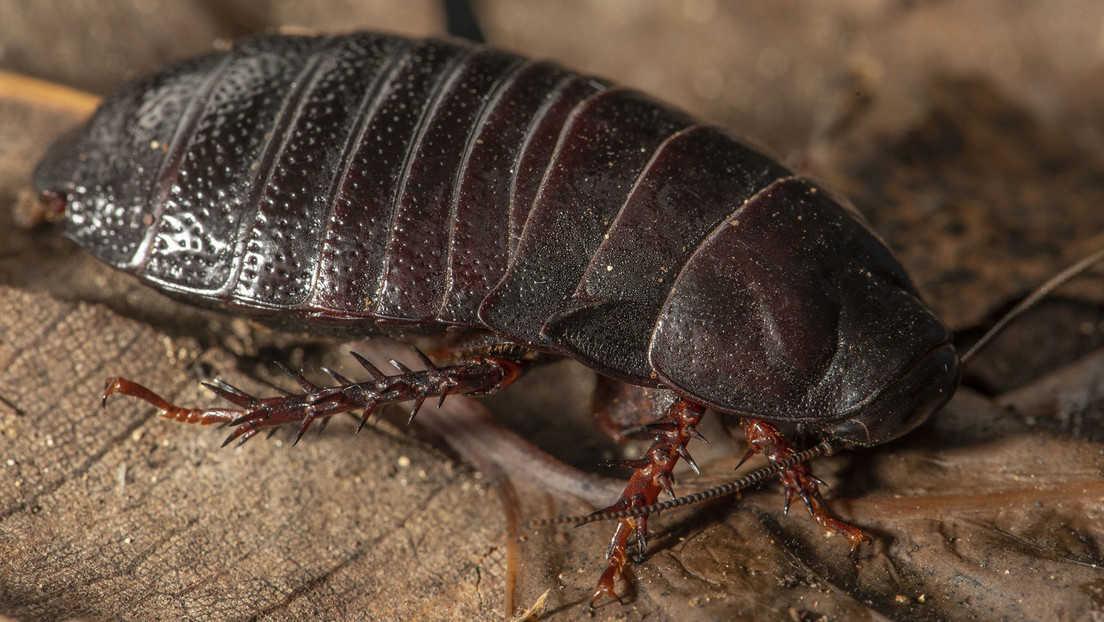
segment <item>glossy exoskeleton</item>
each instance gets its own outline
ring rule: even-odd
[[[166,416],[187,421],[230,422],[241,441],[273,425],[297,424],[301,435],[313,421],[360,409],[366,418],[381,403],[493,392],[548,355],[570,357],[614,379],[673,392],[678,397],[654,430],[656,439],[613,508],[643,507],[671,489],[670,476],[706,407],[741,417],[751,448],[776,461],[793,453],[773,424],[797,424],[818,435],[852,445],[879,444],[911,431],[948,400],[959,383],[960,363],[946,327],[925,306],[904,269],[853,209],[731,136],[631,90],[501,51],[454,42],[359,33],[332,37],[270,36],[178,65],[120,88],[82,129],[55,144],[35,173],[35,185],[71,237],[103,261],[175,297],[289,328],[352,336],[374,332],[466,328],[490,336],[453,363],[387,376],[363,360],[373,379],[360,383],[335,375],[336,386],[321,388],[295,373],[304,393],[260,400],[222,383],[212,388],[237,408],[201,410],[180,409],[133,382],[112,378],[108,388],[153,402]],[[821,525],[848,536],[853,548],[866,537],[832,517],[807,464],[783,470],[787,499],[798,493]],[[644,544],[646,517],[621,519],[594,599],[613,595],[632,532]]]

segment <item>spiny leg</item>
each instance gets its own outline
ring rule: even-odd
[[[702,406],[680,399],[669,408],[663,418],[647,427],[655,432],[655,439],[643,459],[615,462],[622,465],[633,467],[635,471],[618,501],[602,511],[645,506],[654,503],[663,491],[674,497],[671,481],[671,475],[675,465],[681,456],[697,472],[697,467],[685,446],[691,438],[704,440],[695,428],[705,410]],[[590,601],[591,606],[604,597],[610,597],[621,601],[614,588],[617,580],[622,574],[626,562],[629,535],[635,533],[640,558],[646,551],[647,517],[619,519],[607,551],[607,566],[600,578]]]
[[[355,352],[351,353],[373,378],[367,382],[354,382],[337,374],[331,374],[338,384],[332,387],[318,387],[299,373],[284,369],[301,387],[302,393],[260,399],[221,381],[204,385],[238,408],[189,409],[176,406],[143,386],[123,378],[109,378],[103,397],[104,404],[109,394],[118,393],[142,399],[157,408],[161,416],[181,422],[206,424],[223,423],[236,427],[223,444],[223,447],[236,439],[242,444],[263,429],[298,423],[296,443],[316,419],[324,425],[332,415],[355,410],[363,410],[358,429],[362,428],[377,407],[391,403],[414,400],[415,404],[410,421],[428,397],[439,397],[439,405],[448,394],[485,395],[503,388],[521,375],[528,363],[507,358],[487,357],[460,364],[437,367],[427,356],[415,349],[425,366],[423,370],[414,371],[395,361],[390,361],[401,373],[388,376]]]
[[[599,429],[615,442],[622,443],[631,440],[648,440],[655,435],[646,427],[651,423],[662,419],[670,407],[678,398],[666,390],[639,386],[599,375],[596,382],[595,391],[592,401],[594,417]]]
[[[819,484],[823,483],[813,475],[809,464],[805,462],[783,470],[779,476],[785,488],[785,514],[789,509],[794,493],[800,495],[811,516],[829,533],[842,535],[848,539],[852,554],[862,542],[869,542],[870,538],[857,528],[841,521],[834,516],[829,505],[819,491]],[[774,426],[764,421],[746,418],[743,422],[743,430],[750,448],[740,464],[757,453],[761,453],[772,463],[793,455],[794,451]]]

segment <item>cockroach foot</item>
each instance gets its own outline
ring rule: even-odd
[[[784,488],[785,500],[784,513],[788,514],[789,507],[795,494],[800,496],[811,516],[830,534],[844,536],[850,542],[850,551],[853,555],[861,543],[872,541],[859,529],[841,521],[833,515],[831,508],[819,490],[819,485],[824,483],[814,476],[808,462],[803,462],[782,470],[779,476]],[[794,454],[793,449],[774,426],[764,421],[746,418],[743,422],[743,429],[749,448],[741,463],[760,452],[772,463],[782,460]]]

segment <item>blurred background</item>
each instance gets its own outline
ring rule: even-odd
[[[490,44],[538,58],[549,58],[654,94],[711,121],[755,136],[782,153],[808,150],[811,142],[861,103],[875,122],[886,123],[923,112],[924,90],[934,74],[985,77],[1009,99],[1068,128],[1082,146],[1098,151],[1104,144],[1104,107],[1099,96],[1104,85],[1104,8],[1092,0],[1067,0],[1052,3],[977,1],[853,0],[819,4],[794,0],[723,2],[715,0],[567,0],[551,2],[472,0],[470,4]],[[30,3],[7,0],[0,4],[0,66],[104,95],[125,78],[149,71],[168,61],[206,51],[216,42],[289,27],[330,32],[373,29],[417,36],[440,35],[445,31],[444,3],[437,0],[317,0],[310,2],[271,0],[205,0],[183,3],[166,0],[108,0],[91,4],[52,0]]]

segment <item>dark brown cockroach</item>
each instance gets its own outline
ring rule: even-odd
[[[547,63],[456,42],[362,33],[328,37],[267,36],[179,65],[125,86],[107,100],[87,125],[54,146],[34,173],[36,187],[70,236],[103,261],[185,301],[244,315],[281,327],[340,335],[467,329],[479,335],[446,366],[421,355],[425,369],[386,375],[361,358],[372,379],[359,383],[335,374],[335,387],[319,387],[294,372],[302,394],[258,399],[226,384],[209,385],[235,408],[203,410],[180,409],[130,380],[111,379],[105,395],[118,392],[144,399],[175,420],[236,426],[229,439],[243,442],[264,429],[295,423],[299,432],[340,412],[363,411],[362,422],[381,404],[443,398],[449,394],[481,395],[499,391],[536,362],[568,356],[611,378],[672,393],[674,403],[651,429],[657,437],[610,511],[641,509],[671,490],[671,471],[680,457],[694,466],[686,447],[706,407],[741,417],[750,448],[777,463],[795,454],[774,426],[793,423],[838,445],[874,445],[906,434],[948,401],[960,381],[960,361],[948,330],[922,301],[903,267],[854,210],[742,142],[633,91]],[[787,499],[798,494],[818,522],[857,545],[866,539],[859,530],[834,519],[806,463],[780,468]],[[593,602],[614,593],[632,533],[643,550],[647,516],[626,516],[618,524]]]

